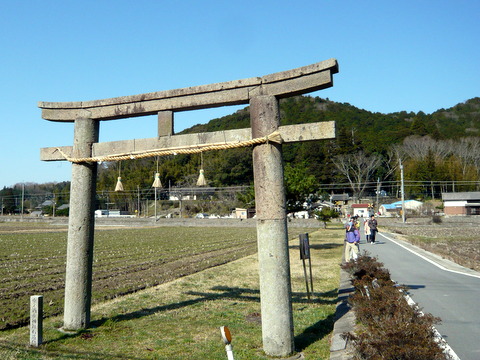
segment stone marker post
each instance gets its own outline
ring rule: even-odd
[[[36,347],[41,346],[43,339],[43,296],[41,295],[30,296],[30,345]]]
[[[76,330],[87,328],[90,322],[90,314],[92,279],[93,248],[94,232],[94,212],[96,189],[97,163],[72,163],[71,191],[69,217],[65,290],[64,329],[69,330]],[[99,123],[93,119],[80,118],[75,120],[73,155],[80,158],[92,156],[92,144],[98,142],[99,130]]]
[[[272,356],[283,356],[290,355],[294,350],[293,318],[291,300],[291,287],[286,208],[282,151],[282,145],[274,143],[267,143],[255,146],[253,153],[253,161],[257,223],[257,233],[259,266],[263,347],[266,354]],[[278,101],[275,96],[261,95],[250,99],[250,110],[252,133],[252,138],[265,137],[278,129],[279,125],[279,110]]]

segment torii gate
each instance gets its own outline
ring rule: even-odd
[[[335,138],[335,122],[325,122],[285,126],[280,126],[278,99],[315,91],[333,86],[333,75],[339,71],[336,59],[330,59],[325,61],[299,68],[264,76],[214,84],[85,102],[39,102],[43,119],[62,122],[74,122],[74,146],[41,149],[41,160],[48,161],[72,160],[72,171],[68,236],[64,313],[64,329],[76,330],[87,328],[90,323],[94,229],[94,207],[96,192],[97,161],[119,159],[122,155],[134,158],[144,154],[158,154],[168,150],[195,149],[200,151],[220,145],[236,144],[253,139],[253,163],[257,221],[257,229],[263,345],[265,353],[272,356],[286,356],[294,352],[294,341],[287,225],[283,169],[282,143]],[[251,128],[198,134],[173,135],[174,112],[239,104],[250,104]],[[100,121],[142,116],[158,114],[158,137],[151,138],[98,143]],[[268,136],[275,132],[280,133],[281,141]]]

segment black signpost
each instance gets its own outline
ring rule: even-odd
[[[298,235],[299,239],[300,257],[303,263],[304,273],[306,285],[308,299],[310,300],[310,290],[313,295],[313,281],[311,261],[310,254],[310,249],[309,238],[308,233]],[[307,259],[309,260],[310,280],[310,289],[309,284],[305,260]]]

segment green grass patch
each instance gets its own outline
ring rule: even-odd
[[[61,317],[49,317],[44,324],[44,344],[38,349],[28,348],[28,328],[21,328],[0,332],[0,355],[2,359],[192,359],[226,359],[218,327],[225,325],[232,331],[235,356],[239,359],[266,359],[262,350],[258,273],[256,250],[255,229],[230,229],[231,235],[223,228],[162,228],[156,233],[156,229],[105,231],[105,239],[100,231],[96,237],[96,262],[107,260],[119,269],[134,267],[144,275],[135,278],[136,284],[146,274],[154,274],[173,262],[180,262],[186,257],[200,261],[201,265],[190,265],[193,270],[203,270],[174,280],[166,276],[161,284],[151,287],[146,283],[155,285],[152,279],[140,282],[146,289],[106,301],[99,301],[100,295],[92,308],[92,328],[69,337],[58,330],[62,322]],[[329,336],[332,330],[339,279],[339,267],[343,246],[342,229],[331,229],[316,231],[301,229],[293,231],[290,244],[293,300],[296,348],[312,358],[329,359]],[[310,232],[314,293],[312,300],[307,300],[302,264],[298,254],[298,232]],[[154,258],[162,260],[153,272],[147,269],[155,265]],[[121,289],[118,274],[111,283]],[[138,269],[138,262],[146,263],[145,270]],[[163,251],[159,251],[159,244],[169,244]],[[181,272],[181,267],[171,267],[172,272]],[[167,240],[158,234],[169,233]],[[185,252],[185,247],[191,247],[193,252]],[[212,244],[207,238],[219,239]],[[176,234],[187,230],[183,237]],[[184,243],[180,243],[182,238],[190,238]],[[204,259],[205,254],[214,255]]]

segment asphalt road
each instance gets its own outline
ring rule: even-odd
[[[460,266],[454,263],[420,249],[408,243],[395,239],[393,235],[377,233],[377,245],[366,244],[363,238],[360,245],[360,251],[366,250],[372,255],[377,257],[391,273],[391,277],[400,284],[408,286],[410,296],[424,312],[441,318],[442,322],[435,326],[440,333],[461,360],[480,360],[480,273]]]

